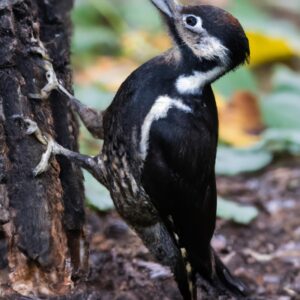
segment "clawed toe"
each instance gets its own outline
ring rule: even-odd
[[[24,121],[27,126],[26,134],[29,135],[35,135],[36,139],[41,143],[44,145],[47,145],[47,149],[45,153],[42,156],[41,160],[37,166],[33,171],[33,173],[35,177],[45,172],[49,169],[49,161],[51,157],[51,155],[53,151],[53,146],[54,142],[52,138],[48,136],[43,135],[36,122],[28,118],[25,118]]]
[[[47,145],[47,139],[42,133],[37,124],[37,123],[32,120],[28,118],[25,118],[24,121],[27,126],[26,134],[29,135],[34,135],[39,142],[45,145]]]
[[[47,149],[45,153],[43,154],[40,162],[37,166],[33,171],[33,173],[35,177],[47,171],[49,167],[49,161],[54,148],[55,143],[54,143],[53,139],[49,136],[45,136],[41,131],[36,122],[32,120],[21,115],[15,115],[11,118],[15,120],[20,120],[25,123],[26,129],[26,135],[34,135],[37,140],[44,145],[47,145]]]
[[[47,143],[47,141],[45,137],[42,133],[37,124],[37,123],[29,118],[27,118],[22,115],[13,115],[11,118],[11,119],[16,120],[23,122],[24,125],[25,123],[26,129],[25,134],[28,135],[34,135],[40,143],[44,144],[45,146]]]
[[[29,94],[28,96],[33,99],[47,99],[52,91],[58,89],[60,84],[58,81],[56,74],[53,68],[53,66],[50,61],[45,61],[44,64],[44,68],[46,71],[46,75],[47,83],[38,94]]]
[[[41,159],[39,163],[33,171],[33,175],[36,177],[44,173],[48,170],[50,165],[49,162],[52,154],[54,154],[54,147],[55,143],[53,139],[50,137],[48,137],[47,140],[47,149],[43,154]]]

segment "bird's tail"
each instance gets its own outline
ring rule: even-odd
[[[249,295],[249,291],[247,287],[237,278],[233,276],[229,270],[224,264],[212,248],[212,254],[213,272],[211,280],[212,285],[213,285],[218,289],[221,291],[226,291],[230,293],[231,295],[239,298],[248,296]]]

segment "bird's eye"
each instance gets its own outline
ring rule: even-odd
[[[199,20],[195,17],[193,16],[190,16],[186,17],[186,21],[185,19],[186,24],[192,27],[195,27],[197,25],[198,21]]]

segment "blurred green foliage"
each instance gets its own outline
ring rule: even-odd
[[[83,56],[93,58],[94,55],[122,55],[122,50],[120,41],[124,33],[137,28],[148,31],[158,31],[161,27],[161,21],[157,13],[153,8],[149,1],[135,0],[76,0],[73,12],[73,21],[75,25],[73,43],[73,51],[75,62],[80,62]]]

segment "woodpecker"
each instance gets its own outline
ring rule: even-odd
[[[196,299],[196,278],[200,278],[219,293],[241,297],[247,295],[246,287],[232,275],[213,250],[210,244],[215,229],[217,200],[215,173],[215,162],[218,137],[218,121],[217,110],[211,84],[226,73],[247,62],[250,54],[248,40],[242,27],[237,19],[227,12],[217,7],[205,5],[191,6],[181,6],[174,0],[150,0],[163,16],[174,42],[173,48],[145,63],[131,74],[121,86],[111,104],[104,112],[97,112],[85,106],[66,91],[54,76],[53,85],[69,97],[71,105],[76,110],[86,126],[96,137],[104,139],[102,151],[97,157],[90,157],[75,153],[62,147],[49,137],[43,136],[33,122],[27,122],[31,127],[28,132],[35,132],[40,141],[48,144],[48,149],[41,162],[35,171],[36,176],[45,171],[51,153],[55,155],[63,155],[90,171],[110,192],[116,208],[119,213],[135,231],[157,260],[171,268],[183,298],[187,300]]]

